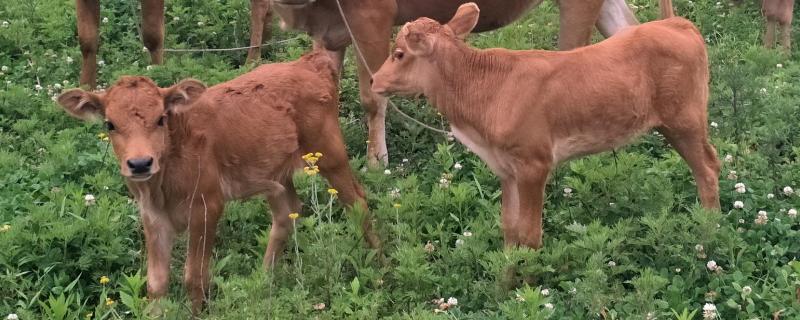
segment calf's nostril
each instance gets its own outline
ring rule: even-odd
[[[374,79],[372,78],[370,78],[370,84],[371,86],[374,82]]]
[[[129,168],[133,174],[149,173],[154,160],[152,157],[147,157],[145,158],[138,158],[130,159],[126,161]]]

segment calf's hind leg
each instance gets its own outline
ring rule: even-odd
[[[143,43],[150,53],[151,59],[151,64],[161,64],[163,61],[164,24],[164,0],[141,0],[142,12],[142,33]]]
[[[719,186],[718,184],[720,165],[715,148],[708,141],[707,128],[705,123],[706,119],[702,117],[703,119],[688,122],[672,127],[662,127],[658,129],[666,138],[688,164],[696,181],[700,201],[702,206],[708,209],[714,209],[718,210],[720,207],[719,196]],[[694,122],[695,125],[686,125]]]
[[[603,0],[558,0],[558,4],[560,13],[559,35],[558,44],[560,50],[569,50],[587,45],[590,43],[592,31],[600,15],[600,10],[603,4]]]

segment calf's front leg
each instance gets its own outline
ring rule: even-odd
[[[288,237],[293,231],[292,222],[288,214],[295,212],[299,213],[301,205],[294,188],[291,175],[284,180],[282,185],[267,193],[267,198],[272,214],[272,224],[270,232],[268,245],[264,256],[263,263],[265,270],[269,270],[273,268],[283,252]]]
[[[535,249],[541,248],[543,231],[542,224],[543,219],[542,215],[543,211],[544,191],[546,183],[551,167],[550,163],[539,163],[535,160],[528,160],[524,167],[518,168],[517,175],[516,184],[518,192],[519,206],[518,220],[516,224],[516,231],[518,244]]]
[[[199,314],[203,307],[209,287],[209,264],[216,236],[217,223],[222,213],[224,205],[221,194],[211,193],[198,193],[190,208],[188,225],[189,231],[187,254],[184,276],[184,280],[192,306],[192,313],[195,315]]]
[[[173,247],[175,235],[175,230],[167,217],[164,213],[140,210],[144,229],[145,241],[147,253],[147,285],[148,297],[152,300],[156,300],[164,296],[168,290],[171,254]]]

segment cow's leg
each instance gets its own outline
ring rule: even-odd
[[[206,293],[210,292],[209,283],[209,264],[216,236],[217,223],[222,213],[224,205],[221,193],[200,193],[196,195],[189,212],[190,216],[188,223],[189,234],[188,238],[187,255],[184,275],[184,279],[192,306],[192,312],[195,316],[201,311],[206,297]]]
[[[789,53],[791,50],[791,36],[792,26],[790,21],[789,23],[781,24],[781,45],[784,52]]]
[[[694,121],[687,119],[683,119],[682,123],[677,123],[674,125],[658,128],[658,131],[662,133],[668,141],[678,152],[688,164],[696,181],[700,201],[702,206],[708,209],[720,209],[719,194],[719,186],[718,184],[720,165],[715,148],[708,141],[707,128],[705,122],[705,118]]]
[[[775,40],[777,24],[777,21],[772,20],[768,18],[767,17],[766,28],[766,32],[764,38],[764,46],[767,48],[773,48],[775,44]]]
[[[517,234],[520,244],[535,249],[539,249],[542,245],[542,220],[544,193],[546,183],[551,166],[549,163],[540,162],[534,160],[527,163],[524,167],[520,167],[517,173],[517,182],[519,205],[518,221],[517,222]]]
[[[373,168],[388,164],[388,154],[385,134],[385,119],[388,99],[372,92],[370,83],[372,73],[376,72],[389,55],[390,43],[395,14],[397,10],[395,1],[379,1],[375,0],[375,7],[384,7],[380,10],[360,5],[358,1],[344,3],[345,16],[350,17],[358,16],[371,17],[367,19],[350,19],[350,25],[358,48],[355,52],[358,68],[360,96],[362,104],[368,116],[369,140],[367,151],[368,165]],[[364,57],[359,57],[361,53]]]
[[[519,241],[516,229],[516,225],[520,222],[518,221],[519,205],[519,195],[515,179],[512,177],[502,178],[501,186],[502,188],[501,215],[501,222],[504,239],[504,243],[506,247],[513,247],[519,244]]]
[[[251,47],[248,51],[247,61],[248,63],[259,60],[261,57],[261,45],[263,41],[268,39],[271,37],[272,17],[272,13],[270,9],[270,0],[251,0],[251,10],[250,45]]]
[[[141,210],[141,216],[144,229],[145,239],[147,254],[147,285],[148,297],[154,301],[164,296],[168,290],[171,254],[173,247],[175,235],[175,231],[166,214],[159,212],[150,212],[145,210]]]
[[[568,50],[587,45],[590,43],[593,28],[599,17],[601,8],[603,4],[603,0],[558,0],[560,15],[560,20],[558,45],[560,50]]]
[[[295,212],[300,213],[300,202],[298,198],[290,175],[284,179],[280,188],[267,194],[268,202],[271,210],[272,218],[272,223],[269,240],[263,261],[265,270],[270,270],[275,264],[280,257],[284,249],[288,237],[293,231],[292,221],[288,214]]]
[[[164,0],[141,0],[142,12],[142,33],[143,43],[150,53],[151,59],[151,64],[161,64],[163,61],[164,24]]]
[[[100,11],[99,0],[76,0],[77,22],[77,28],[80,48],[82,55],[82,63],[79,84],[83,86],[88,86],[90,90],[96,88],[96,74],[97,70],[96,57],[99,46],[99,21]]]
[[[625,0],[605,0],[601,8],[599,17],[596,24],[597,28],[606,38],[611,36],[623,29],[629,26],[638,25],[639,23],[635,16],[629,7]]]

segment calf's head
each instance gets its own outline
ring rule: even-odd
[[[168,118],[172,115],[185,109],[205,91],[206,86],[197,80],[187,79],[169,88],[159,88],[150,78],[127,76],[119,80],[104,93],[96,93],[75,89],[63,92],[56,101],[71,115],[80,119],[89,121],[97,119],[103,120],[116,155],[119,161],[122,175],[134,181],[145,181],[160,170],[159,161],[168,148],[170,141],[169,137]]]
[[[434,82],[441,78],[435,66],[437,59],[448,59],[447,51],[465,47],[463,42],[478,22],[480,10],[475,3],[467,3],[460,6],[452,19],[444,25],[428,18],[420,18],[413,22],[405,24],[396,37],[395,48],[390,56],[373,76],[372,83],[372,92],[385,95],[389,94],[414,95],[425,93],[425,88],[430,88]]]

